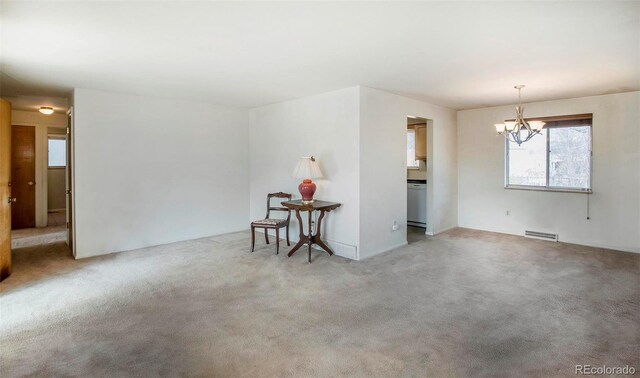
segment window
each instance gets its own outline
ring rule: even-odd
[[[414,169],[419,169],[419,161],[415,159],[416,153],[415,149],[416,149],[415,141],[416,137],[415,129],[407,129],[407,168]]]
[[[591,141],[592,121],[589,114],[580,116],[550,117],[543,119],[546,123],[542,132],[520,146],[510,142],[506,142],[506,188],[534,189],[547,190],[591,192]]]
[[[63,136],[56,136],[50,135],[48,141],[48,167],[53,168],[57,168],[66,167],[66,138]]]

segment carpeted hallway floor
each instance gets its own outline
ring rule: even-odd
[[[14,253],[14,274],[0,285],[0,352],[2,376],[241,376],[252,377],[275,376],[574,376],[576,364],[619,366],[630,365],[640,369],[640,301],[640,255],[541,241],[484,232],[458,229],[358,263],[318,252],[310,266],[303,252],[286,258],[287,247],[276,257],[271,246],[260,245],[254,254],[248,253],[249,233],[230,234],[77,261],[71,259],[63,243],[18,249]]]
[[[12,250],[20,248],[66,241],[67,237],[66,220],[66,216],[64,211],[48,212],[48,226],[44,227],[19,229],[11,231]]]

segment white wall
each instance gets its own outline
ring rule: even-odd
[[[592,179],[593,193],[590,197],[590,220],[586,220],[587,208],[587,194],[582,194],[511,190],[504,189],[504,139],[496,135],[493,124],[514,117],[514,105],[462,111],[458,112],[459,226],[520,235],[527,229],[559,234],[560,241],[629,251],[640,252],[640,92],[627,93],[525,104],[525,116],[529,117],[593,113],[593,174]],[[505,215],[508,209],[511,215]]]
[[[75,119],[74,152],[76,257],[85,257],[247,229],[249,216],[247,202],[249,186],[248,114],[246,110],[199,103],[120,94],[83,89],[75,89],[73,98]]]
[[[360,109],[360,226],[361,232],[360,237],[361,259],[383,252],[406,243],[406,208],[407,204],[406,171],[406,129],[407,115],[429,119],[427,134],[428,141],[427,172],[427,228],[430,233],[442,232],[457,225],[456,113],[452,110],[386,92],[361,86]],[[392,231],[393,219],[402,227],[397,231]]]
[[[250,195],[251,219],[262,219],[266,212],[266,193],[282,191],[291,193],[296,198],[301,198],[296,186],[302,181],[291,176],[299,157],[312,155],[316,157],[324,174],[324,179],[315,180],[317,187],[315,198],[343,203],[342,207],[326,215],[323,222],[323,237],[337,254],[353,259],[357,258],[359,227],[359,191],[358,180],[359,158],[358,134],[359,120],[359,91],[357,86],[345,89],[257,108],[251,110],[250,145],[250,169],[251,191]],[[298,240],[298,223],[292,213],[292,240]],[[264,243],[261,238],[257,238],[257,243]]]
[[[67,120],[66,115],[57,113],[50,115],[45,115],[37,111],[30,111],[12,110],[12,125],[19,125],[35,127],[36,160],[36,165],[35,169],[36,195],[35,207],[36,215],[36,227],[46,227],[48,214],[48,175],[47,171],[48,163],[48,128],[62,128],[63,131],[66,126]]]
[[[66,185],[65,180],[65,168],[48,168],[47,173],[47,192],[48,210],[62,210],[66,208],[66,199],[65,189]]]

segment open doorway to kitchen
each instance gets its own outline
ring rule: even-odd
[[[412,243],[424,239],[427,227],[427,144],[429,125],[429,120],[424,118],[413,116],[408,116],[406,125],[407,141],[407,239],[408,243]]]

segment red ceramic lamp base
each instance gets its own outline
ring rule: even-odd
[[[316,185],[309,179],[304,179],[303,181],[298,187],[300,194],[301,194],[303,203],[312,203],[313,201],[313,196],[316,190]]]

